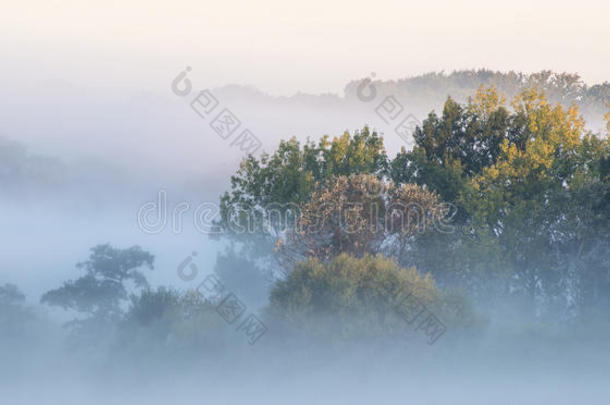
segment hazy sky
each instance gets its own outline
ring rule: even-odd
[[[315,0],[296,2],[273,0],[250,1],[154,0],[112,1],[0,0],[0,49],[2,60],[0,84],[17,90],[21,87],[35,89],[38,83],[58,80],[86,87],[120,91],[124,89],[166,91],[168,78],[190,64],[200,87],[235,83],[251,84],[273,94],[291,94],[299,90],[307,92],[341,92],[346,81],[376,72],[380,79],[393,79],[429,71],[485,67],[502,70],[537,71],[543,69],[577,72],[589,83],[609,81],[610,51],[610,4],[607,0],[553,1],[512,0],[508,1],[407,1],[380,0],[367,2]]]

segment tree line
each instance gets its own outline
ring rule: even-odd
[[[566,108],[548,101],[543,91],[528,89],[514,97],[510,106],[494,88],[481,88],[463,104],[448,98],[440,115],[432,111],[413,134],[415,146],[388,157],[381,134],[367,127],[353,133],[301,142],[294,138],[282,141],[274,152],[245,158],[231,179],[230,189],[221,196],[217,238],[227,241],[227,250],[219,254],[215,273],[244,300],[260,309],[261,318],[277,331],[307,334],[325,339],[401,335],[407,327],[400,306],[406,296],[414,297],[453,330],[474,330],[482,325],[473,307],[489,307],[508,302],[530,319],[580,319],[605,313],[610,297],[610,148],[609,135],[588,131],[576,105]],[[193,291],[149,287],[144,270],[153,268],[154,256],[138,247],[123,249],[101,244],[92,249],[89,259],[77,265],[82,276],[44,294],[40,302],[78,313],[69,326],[76,332],[93,336],[112,329],[125,341],[158,339],[159,344],[198,345],[222,345],[225,337],[213,303]],[[15,313],[24,313],[23,296],[14,285],[1,287],[2,323],[16,324]]]

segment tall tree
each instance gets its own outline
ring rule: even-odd
[[[417,234],[422,233],[436,225],[442,218],[445,213],[435,194],[416,185],[387,183],[369,174],[352,175],[348,176],[340,176],[325,186],[319,186],[307,203],[303,204],[299,219],[295,227],[289,232],[286,244],[279,243],[278,248],[293,262],[313,256],[325,262],[344,252],[358,258],[366,254],[384,253],[400,258],[405,251],[406,246]]]
[[[104,321],[110,321],[117,320],[123,312],[121,304],[128,300],[128,289],[127,282],[132,282],[136,289],[148,287],[148,283],[141,269],[146,268],[153,269],[154,256],[137,246],[124,249],[115,248],[107,244],[92,247],[89,259],[76,265],[77,269],[85,273],[81,277],[65,282],[61,287],[46,292],[41,298],[41,302],[46,304],[76,311],[87,315],[87,320]]]
[[[323,137],[316,143],[309,141],[302,145],[294,138],[287,141],[281,141],[277,150],[271,154],[264,154],[260,159],[250,156],[241,163],[239,169],[231,178],[231,189],[220,198],[220,219],[216,224],[216,237],[224,238],[232,242],[238,253],[248,259],[265,261],[264,267],[274,267],[276,263],[272,258],[275,244],[296,222],[301,205],[309,200],[317,184],[326,184],[339,176],[361,173],[369,173],[381,178],[387,170],[387,159],[381,135],[365,126],[361,131],[357,131],[353,134],[346,133],[330,140],[328,136]]]

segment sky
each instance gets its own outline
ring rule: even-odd
[[[610,2],[601,0],[563,1],[483,1],[479,0],[422,2],[383,0],[373,2],[313,0],[298,2],[269,0],[253,1],[136,0],[116,1],[1,0],[0,24],[1,84],[3,88],[34,93],[41,83],[62,82],[89,89],[101,89],[123,95],[125,91],[166,91],[168,79],[189,65],[198,81],[206,86],[219,86],[231,83],[248,84],[275,95],[291,95],[299,91],[310,93],[341,93],[346,82],[375,73],[379,79],[394,79],[434,71],[474,68],[531,72],[546,69],[579,73],[589,84],[608,80],[610,25],[606,22],[610,11]]]

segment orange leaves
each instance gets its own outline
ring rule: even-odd
[[[357,256],[367,253],[377,253],[382,243],[392,235],[401,241],[405,241],[418,233],[428,229],[445,215],[445,211],[439,202],[436,194],[427,191],[416,185],[410,184],[397,185],[383,182],[373,175],[361,175],[339,176],[328,185],[313,192],[311,200],[303,205],[298,226],[291,235],[291,244],[299,246],[310,255],[326,260],[344,251]]]

